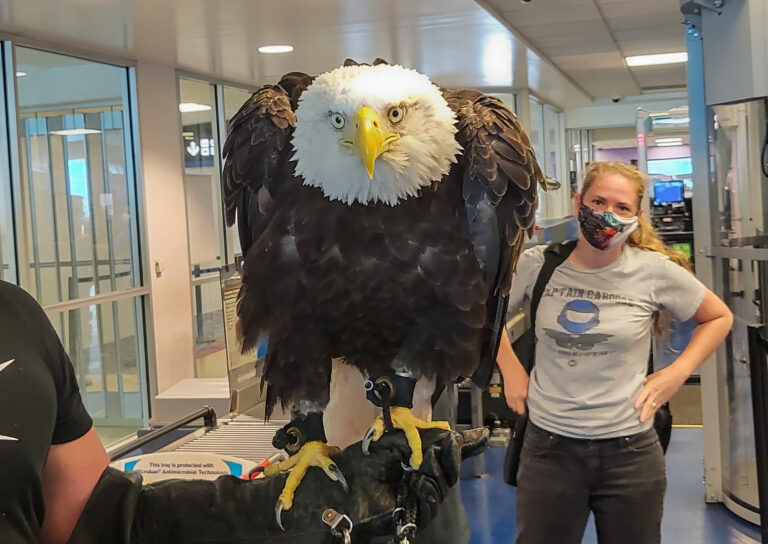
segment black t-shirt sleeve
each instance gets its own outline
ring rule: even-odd
[[[57,413],[51,444],[59,444],[69,442],[81,437],[91,428],[93,423],[82,402],[72,363],[64,349],[58,336],[46,314],[34,298],[20,288],[4,283],[3,290],[11,290],[9,299],[16,305],[22,317],[24,336],[35,339],[37,346],[36,350],[40,358],[50,371],[55,386]]]
[[[55,366],[59,373],[53,372],[56,386],[58,411],[52,440],[52,444],[66,443],[79,438],[89,431],[93,423],[83,404],[76,379],[73,366],[53,328],[48,325],[48,334],[52,336],[49,340],[53,359],[49,363]]]

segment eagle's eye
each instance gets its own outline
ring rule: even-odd
[[[329,115],[330,124],[336,129],[340,129],[344,128],[345,124],[345,118],[343,114],[335,112],[330,112]]]
[[[388,117],[391,123],[399,123],[403,118],[405,113],[403,108],[399,106],[395,106],[390,108],[388,113]]]

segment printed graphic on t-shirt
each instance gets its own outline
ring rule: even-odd
[[[544,329],[545,333],[557,343],[558,347],[586,351],[594,349],[596,345],[606,342],[612,335],[597,333],[590,333],[600,322],[600,311],[598,306],[589,300],[577,299],[566,303],[557,318],[557,322],[563,330],[557,330],[548,328]]]
[[[0,365],[0,372],[1,372],[7,368],[10,364],[14,362],[15,358],[5,362],[1,364]],[[0,441],[15,441],[19,440],[17,438],[3,435],[0,435]]]
[[[558,315],[556,321],[558,328],[543,328],[545,334],[555,342],[561,355],[571,357],[580,357],[589,356],[594,357],[607,355],[614,350],[602,345],[607,343],[614,335],[598,331],[601,323],[601,308],[604,309],[606,304],[615,304],[631,306],[636,302],[625,296],[597,290],[567,287],[548,287],[542,297],[556,297],[567,300]],[[572,361],[568,364],[574,365],[576,361]]]

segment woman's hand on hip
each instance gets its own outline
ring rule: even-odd
[[[680,388],[686,380],[688,376],[672,367],[668,367],[647,376],[645,385],[641,391],[635,404],[635,409],[641,410],[640,417],[640,422],[644,423],[650,420],[658,409],[672,397]]]

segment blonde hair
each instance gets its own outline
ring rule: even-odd
[[[587,169],[581,194],[582,200],[589,189],[598,178],[608,175],[620,175],[629,181],[635,189],[637,196],[637,206],[639,210],[647,189],[648,179],[646,175],[635,168],[619,162],[605,161],[591,163]],[[651,223],[646,213],[638,216],[638,228],[629,236],[627,243],[631,246],[639,249],[660,252],[676,263],[692,273],[689,259],[683,252],[669,247],[664,243]]]
[[[635,189],[637,196],[637,207],[639,211],[649,182],[647,176],[634,167],[619,162],[605,161],[591,163],[587,169],[583,186],[580,194],[582,199],[593,184],[598,178],[608,175],[620,175],[629,181]],[[626,243],[631,246],[642,250],[653,251],[666,255],[669,259],[692,273],[689,259],[683,252],[669,247],[664,243],[651,223],[646,214],[640,214],[638,218],[638,227],[629,237]],[[654,332],[664,337],[671,331],[671,314],[667,311],[660,311],[654,318]]]

